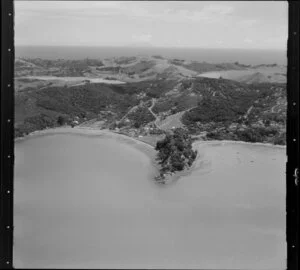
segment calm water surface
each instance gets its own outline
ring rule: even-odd
[[[41,80],[52,81],[50,80],[56,81],[56,80],[60,81],[71,82],[78,82],[82,81],[89,80],[90,83],[99,83],[118,84],[124,84],[124,82],[116,80],[108,80],[100,78],[82,77],[67,77],[49,76],[26,76],[24,77],[19,77],[19,79],[26,79]]]
[[[132,146],[112,138],[58,134],[32,138],[16,143],[15,156],[15,213],[14,266],[18,268],[24,267],[73,268],[235,268],[285,269],[285,247],[285,149],[269,147],[219,143],[199,146],[200,157],[193,173],[168,186],[157,186],[150,180],[153,173],[149,157]]]
[[[286,65],[287,61],[287,49],[283,47],[283,50],[268,50],[234,49],[215,49],[193,48],[180,48],[140,47],[93,47],[71,46],[16,46],[15,52],[17,57],[51,59],[74,59],[95,58],[100,59],[125,56],[129,57],[139,55],[160,55],[169,58],[178,58],[187,60],[204,61],[211,63],[233,62],[237,61],[244,64],[272,64],[274,63]]]

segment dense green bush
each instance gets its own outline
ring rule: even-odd
[[[132,121],[135,128],[138,128],[154,120],[155,120],[155,118],[150,112],[147,107],[139,107],[137,110],[132,113],[131,113],[126,117]]]
[[[66,123],[66,119],[62,116],[60,116],[62,115],[58,116],[57,120],[57,124],[61,126],[65,124]]]
[[[148,97],[154,98],[158,98],[160,97],[167,92],[171,90],[176,86],[177,82],[176,81],[172,81],[163,80],[159,81],[155,81],[155,84],[152,80],[152,82],[146,90],[147,91],[145,91]]]
[[[286,145],[286,134],[285,132],[281,134],[276,136],[274,139],[274,144],[279,145]]]
[[[271,120],[272,121],[282,124],[285,124],[286,122],[286,117],[280,114],[276,113],[271,113],[271,112],[269,113],[265,113],[262,117],[265,122],[269,124],[270,124]]]
[[[16,102],[16,111],[19,112],[17,131],[15,132],[15,136],[21,136],[25,133],[43,129],[46,127],[61,125],[62,121],[58,122],[58,116],[63,116],[67,119],[76,117],[89,119],[96,118],[100,111],[110,111],[116,115],[116,117],[121,117],[133,106],[137,105],[139,101],[134,94],[127,94],[127,89],[123,90],[120,86],[112,87],[110,85],[98,84],[88,84],[83,86],[69,87],[53,87],[42,89],[38,91],[32,91],[24,93],[17,93],[15,98]]]
[[[237,131],[238,138],[243,141],[250,142],[261,142],[263,141],[263,137],[256,131],[252,129],[248,129],[241,131]]]
[[[187,123],[201,121],[202,123],[213,122],[233,121],[238,115],[234,110],[232,106],[230,106],[221,100],[219,100],[211,98],[204,98],[200,103],[198,107],[195,108],[184,114],[183,119],[184,123]]]
[[[220,133],[213,131],[209,132],[206,134],[206,136],[209,140],[210,139],[215,140],[219,140],[223,139],[222,135]]]
[[[41,127],[42,129],[47,127],[51,127],[55,126],[55,120],[48,116],[43,114],[39,115],[27,118],[25,121],[25,123],[27,123]]]
[[[161,175],[170,172],[182,171],[183,169],[192,165],[197,155],[197,151],[192,150],[192,141],[191,137],[187,131],[181,128],[177,128],[172,133],[168,133],[163,140],[157,142],[155,149],[158,151],[157,158],[161,167]]]
[[[237,131],[236,134],[240,140],[242,140],[248,142],[262,142],[266,141],[269,136],[275,136],[279,134],[279,132],[276,128],[270,127],[257,127],[255,128],[251,127],[247,129],[242,131]]]

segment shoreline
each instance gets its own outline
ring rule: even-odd
[[[68,135],[83,136],[103,138],[104,137],[117,140],[122,143],[124,143],[133,147],[144,154],[149,158],[149,165],[153,168],[153,172],[151,176],[152,179],[159,174],[159,167],[155,159],[155,151],[152,145],[142,141],[138,140],[137,139],[123,134],[114,132],[107,129],[95,129],[87,127],[76,127],[72,128],[71,126],[61,126],[63,127],[51,128],[35,131],[23,137],[15,138],[15,143],[20,143],[24,141],[45,136],[60,135]]]
[[[73,134],[90,136],[105,135],[110,135],[123,137],[129,139],[133,141],[139,142],[148,146],[151,146],[153,149],[153,146],[145,142],[141,141],[129,136],[127,136],[123,134],[114,132],[107,129],[97,129],[86,127],[76,127],[72,128],[71,126],[63,126],[61,127],[51,128],[40,130],[35,131],[30,133],[25,136],[16,138],[14,140],[15,142],[19,142],[34,138],[41,136],[51,135],[62,134]]]
[[[194,143],[198,144],[207,143],[207,144],[211,143],[216,143],[239,144],[244,144],[258,146],[273,147],[277,148],[286,149],[286,145],[277,145],[269,143],[253,142],[238,141],[230,140],[207,140],[203,141],[195,141]]]
[[[170,174],[166,174],[165,178],[161,182],[155,179],[159,174],[159,166],[155,159],[156,155],[155,148],[150,144],[133,137],[124,134],[118,133],[105,129],[96,129],[85,127],[78,127],[73,128],[69,126],[63,126],[65,127],[51,128],[33,132],[23,137],[16,138],[14,142],[21,142],[30,139],[37,138],[43,136],[57,135],[61,134],[78,135],[88,136],[95,137],[104,136],[108,138],[115,139],[127,144],[129,144],[146,155],[149,158],[150,166],[152,166],[153,170],[151,177],[154,183],[161,185],[167,185],[174,184],[183,177],[190,175],[197,167],[196,165],[201,157],[199,153],[200,149],[199,148],[204,145],[213,145],[217,144],[226,145],[234,144],[239,145],[245,145],[270,147],[280,149],[286,149],[286,146],[279,145],[275,145],[268,143],[255,143],[240,141],[221,140],[201,141],[197,141],[193,142],[193,148],[199,152],[195,161],[190,168],[187,168],[182,171]]]
[[[23,137],[18,137],[13,140],[16,142],[20,142],[28,139],[46,135],[65,134],[80,134],[89,136],[94,135],[112,135],[130,139],[130,140],[144,144],[154,149],[154,146],[148,143],[133,137],[120,133],[114,132],[110,130],[106,129],[97,129],[86,127],[76,127],[72,128],[69,126],[64,126],[60,127],[52,128],[34,131]],[[229,144],[243,144],[259,146],[274,147],[279,148],[286,149],[286,145],[277,145],[269,143],[254,142],[250,142],[230,140],[197,140],[193,142],[193,145],[204,144],[224,143]]]

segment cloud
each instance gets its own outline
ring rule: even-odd
[[[112,15],[125,16],[129,18],[136,17],[146,20],[157,20],[174,23],[203,22],[210,22],[219,21],[223,18],[233,13],[234,8],[228,4],[214,3],[192,8],[195,3],[189,2],[185,3],[179,7],[175,8],[177,6],[164,3],[154,2],[116,1],[17,1],[15,3],[18,14],[28,16],[36,16],[40,18],[45,17],[70,17],[85,18],[101,16],[108,16]]]
[[[177,23],[210,22],[220,21],[221,20],[234,12],[234,8],[226,4],[215,4],[204,5],[201,9],[200,6],[197,8],[192,8],[191,4],[195,4],[192,2],[187,2],[179,8],[172,5],[165,6],[158,2],[123,2],[128,5],[122,5],[123,14],[129,17],[133,16],[137,17],[141,17],[146,20],[159,20],[165,22]]]
[[[206,16],[219,15],[228,15],[233,13],[234,9],[232,6],[225,5],[221,4],[211,4],[205,7],[201,10],[201,13]]]
[[[48,12],[61,10],[65,12],[80,11],[82,12],[90,10],[99,9],[118,9],[122,6],[122,2],[116,1],[20,1],[20,0],[15,2],[16,7],[24,11],[39,12]]]
[[[152,35],[150,34],[142,34],[140,35],[133,35],[132,37],[133,41],[138,42],[150,42],[152,39]]]
[[[247,19],[240,21],[240,22],[239,24],[245,27],[250,27],[258,23],[258,20],[254,19]]]
[[[15,1],[15,23],[16,43],[29,44],[46,44],[56,42],[60,44],[77,44],[82,37],[89,44],[104,44],[150,43],[154,46],[175,46],[194,46],[209,47],[213,46],[222,47],[281,47],[286,46],[287,32],[287,4],[275,4],[271,1],[256,4],[236,1],[230,2],[212,1],[177,1],[173,2],[167,1]]]
[[[253,40],[249,38],[245,38],[244,41],[245,43],[252,44],[253,42]]]
[[[180,16],[181,20],[196,22],[207,22],[207,23],[219,21],[223,19],[229,15],[233,13],[234,9],[233,7],[227,5],[215,4],[211,4],[207,6],[205,6],[199,11],[195,10],[195,11],[182,10],[177,13],[179,14],[174,14],[171,16],[175,17]]]
[[[38,18],[45,17],[53,18],[58,17],[77,17],[78,19],[83,18],[88,18],[92,16],[99,16],[115,14],[119,14],[122,10],[122,3],[115,1],[16,1],[15,4],[16,13],[19,17],[23,16],[38,17]]]

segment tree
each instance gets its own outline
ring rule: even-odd
[[[158,151],[157,155],[157,159],[161,167],[160,173],[162,177],[165,173],[172,172],[181,171],[188,167],[192,165],[196,158],[197,152],[192,149],[192,141],[191,137],[185,129],[181,128],[177,128],[172,132],[167,133],[163,140],[157,142],[155,149]]]
[[[65,120],[63,116],[58,116],[57,121],[58,125],[62,126],[65,122]]]

